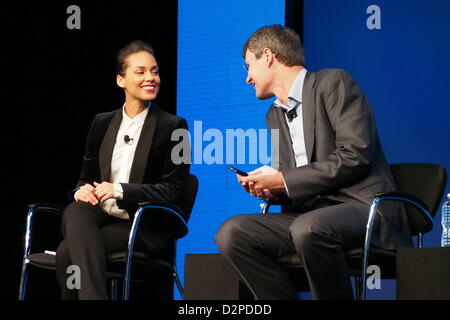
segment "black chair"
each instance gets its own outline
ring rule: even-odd
[[[447,172],[442,166],[435,164],[395,164],[390,166],[393,175],[398,187],[399,192],[388,192],[375,194],[370,209],[366,232],[365,243],[359,248],[353,249],[346,252],[346,257],[351,276],[355,277],[356,298],[364,301],[366,297],[366,283],[367,273],[362,270],[366,270],[369,264],[379,266],[382,271],[382,279],[396,279],[396,252],[377,248],[371,248],[370,244],[373,224],[376,217],[377,208],[382,201],[400,201],[404,203],[409,221],[412,236],[417,236],[417,247],[423,247],[423,234],[430,231],[433,227],[433,220],[442,198],[447,179]],[[305,279],[304,270],[300,260],[296,253],[279,258],[278,262],[284,267],[288,268],[291,274],[300,279]],[[267,215],[270,205],[275,204],[269,201],[261,205],[262,213]],[[304,284],[299,290],[305,290]]]
[[[118,296],[118,281],[123,278],[123,300],[129,299],[131,281],[142,281],[146,272],[151,272],[155,270],[171,272],[180,293],[183,296],[183,288],[176,269],[176,250],[177,240],[185,236],[188,232],[187,223],[194,204],[198,189],[198,181],[195,175],[190,174],[187,179],[185,193],[181,208],[169,203],[155,202],[140,203],[134,217],[133,223],[130,231],[127,251],[114,253],[107,256],[108,276],[111,282],[111,299],[116,300]],[[47,252],[31,253],[33,219],[36,214],[49,213],[62,216],[65,207],[52,204],[37,203],[29,205],[27,217],[23,261],[19,292],[19,300],[24,300],[26,295],[27,278],[29,265],[41,268],[55,270],[55,255]],[[150,223],[159,226],[171,226],[170,230],[174,237],[173,256],[173,261],[153,258],[141,252],[134,251],[136,236],[143,223]]]

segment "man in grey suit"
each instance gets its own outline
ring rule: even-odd
[[[222,254],[233,266],[257,299],[297,299],[296,290],[286,270],[275,261],[284,255],[296,253],[304,265],[313,298],[318,299],[353,299],[353,294],[345,256],[345,250],[363,246],[370,203],[375,192],[396,191],[396,186],[383,153],[376,129],[374,117],[369,102],[351,76],[343,70],[331,69],[310,72],[305,69],[303,51],[300,38],[294,31],[279,25],[261,27],[248,39],[243,49],[243,54],[248,72],[247,83],[253,85],[258,99],[277,98],[265,116],[269,129],[279,129],[279,141],[271,141],[279,147],[279,168],[265,166],[253,171],[246,177],[238,175],[238,180],[246,191],[259,199],[270,198],[284,201],[281,214],[251,214],[234,216],[223,223],[216,235],[216,242]],[[372,244],[381,248],[393,250],[398,246],[412,246],[408,222],[403,207],[393,202],[386,202],[380,209],[381,216],[377,220]]]

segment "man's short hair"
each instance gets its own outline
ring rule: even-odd
[[[277,60],[288,66],[305,66],[303,47],[299,35],[291,29],[277,24],[273,25],[269,25],[262,27],[254,32],[246,42],[243,48],[242,54],[244,58],[248,49],[259,59],[262,55],[264,49],[269,48],[276,56]]]

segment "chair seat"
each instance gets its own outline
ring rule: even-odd
[[[396,251],[387,250],[373,247],[370,248],[369,261],[368,265],[375,265],[379,267],[381,272],[381,278],[386,279],[391,279],[395,278],[396,272]],[[346,252],[346,257],[347,263],[351,271],[352,275],[360,275],[363,256],[363,248],[356,248],[350,250]]]
[[[55,268],[56,262],[55,255],[44,253],[36,253],[28,256],[27,255],[27,260],[28,258],[30,264],[39,267],[54,270]]]
[[[173,266],[168,262],[162,259],[149,259],[144,253],[140,252],[133,252],[133,265],[136,266],[143,265],[152,267],[156,268],[160,270],[167,270],[173,271]],[[35,253],[26,257],[31,265],[51,270],[55,270],[56,266],[56,256],[52,254],[46,253]],[[123,277],[123,273],[116,271],[115,265],[119,264],[123,265],[126,261],[126,252],[118,252],[107,255],[107,262],[109,267],[110,265],[113,272],[107,272],[107,277],[110,278]],[[140,274],[140,271],[137,272]]]
[[[384,279],[390,279],[395,278],[396,260],[396,252],[377,248],[371,248],[370,250],[369,265],[376,265],[380,267],[381,273],[381,277]],[[356,248],[346,251],[346,258],[351,275],[360,275],[363,256],[363,248]],[[303,262],[297,254],[290,254],[281,257],[277,261],[281,266],[289,268],[303,268]]]

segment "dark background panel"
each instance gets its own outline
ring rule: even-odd
[[[1,243],[5,245],[5,260],[2,264],[4,279],[1,294],[2,298],[16,298],[17,294],[27,203],[35,201],[68,204],[67,192],[72,189],[78,178],[85,139],[92,119],[95,114],[120,108],[124,102],[123,92],[116,86],[115,59],[118,50],[130,41],[138,39],[151,43],[155,49],[161,72],[162,86],[157,102],[166,111],[175,113],[176,103],[177,47],[177,1],[128,1],[124,2],[90,1],[70,1],[22,3],[18,1],[2,3],[0,8],[1,28],[1,68],[3,76],[1,96],[3,102],[0,140],[2,148],[1,171],[3,201]],[[81,8],[81,30],[70,30],[66,27],[67,7],[74,4]]]

